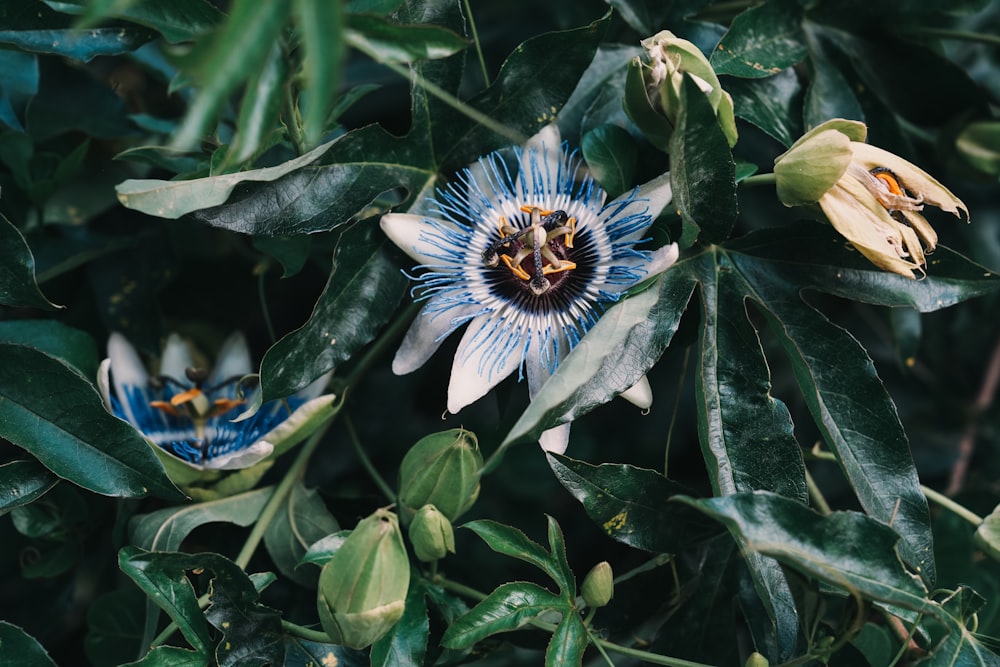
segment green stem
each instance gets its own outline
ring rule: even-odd
[[[258,297],[262,315],[268,334],[270,343],[273,345],[276,340],[276,334],[267,303],[265,285],[265,277],[270,263],[265,261],[260,263],[255,269],[257,276]]]
[[[433,96],[483,126],[517,144],[523,144],[527,138],[461,101],[448,92],[431,82],[424,79],[420,74],[416,73],[416,84]],[[362,52],[399,75],[408,79],[411,73],[407,68],[395,63],[381,60],[379,54],[364,43],[348,35],[348,42],[354,48]]]
[[[905,34],[934,37],[938,37],[946,39],[975,42],[983,43],[993,45],[1000,45],[1000,36],[991,34],[978,33],[960,30],[944,28],[924,27],[912,27],[900,31]]]
[[[690,356],[691,346],[686,346],[682,364],[681,371],[678,378],[676,394],[666,440],[664,458],[664,477],[668,477],[669,461],[669,453],[675,426],[679,411],[679,406],[683,391],[683,387],[686,377]]]
[[[466,17],[469,24],[482,73],[484,82],[484,88],[490,87],[490,80],[475,22],[473,16],[469,0],[463,0]]]
[[[740,185],[745,186],[772,185],[776,183],[776,177],[774,173],[765,173],[759,174],[752,175],[740,181]]]
[[[307,152],[307,148],[298,113],[292,91],[292,86],[289,84],[285,86],[282,113],[288,133],[289,138],[297,155],[302,155]]]
[[[332,639],[324,632],[310,629],[285,620],[281,620],[281,628],[288,634],[299,637],[306,640],[326,644],[333,643]]]
[[[977,527],[983,523],[984,519],[948,497],[926,486],[921,485],[921,489],[929,500],[934,502],[969,522],[974,526]]]
[[[363,467],[391,504],[396,502],[396,496],[394,491],[379,473],[371,461],[360,442],[352,421],[348,415],[345,415],[345,425],[353,447]]]
[[[806,467],[805,472],[808,494],[816,510],[825,515],[831,514],[831,509],[821,491],[807,468]]]

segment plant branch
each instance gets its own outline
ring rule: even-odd
[[[979,393],[972,407],[972,413],[959,444],[958,457],[952,469],[948,486],[945,492],[947,496],[954,496],[961,490],[974,452],[976,438],[978,433],[978,418],[993,402],[1000,379],[1000,338],[995,343],[990,360],[983,378]]]
[[[475,22],[473,16],[469,0],[463,0],[466,17],[468,21],[472,35],[475,48],[479,61],[484,82],[484,88],[490,87],[490,80],[489,75]]]
[[[345,425],[347,429],[349,438],[357,456],[368,474],[386,497],[390,503],[396,503],[396,495],[394,491],[387,483],[377,470],[361,444],[349,415],[345,415]]]

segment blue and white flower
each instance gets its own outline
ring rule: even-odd
[[[156,375],[149,374],[132,344],[122,334],[112,333],[108,342],[108,358],[101,363],[98,384],[109,411],[134,426],[155,448],[165,463],[178,463],[195,471],[217,471],[246,469],[294,444],[315,427],[315,421],[334,399],[332,395],[320,395],[326,382],[324,378],[285,400],[265,403],[251,416],[240,420],[241,414],[254,404],[259,385],[255,382],[249,391],[244,391],[244,378],[253,372],[248,346],[244,336],[237,331],[225,341],[210,372],[197,364],[190,348],[178,334],[171,334],[167,340]],[[182,483],[196,477],[186,476]]]
[[[453,413],[475,401],[515,371],[527,379],[530,397],[534,397],[559,363],[597,321],[606,308],[637,283],[666,269],[678,256],[676,243],[651,251],[638,249],[654,219],[672,199],[668,173],[611,201],[586,170],[579,153],[562,144],[557,126],[549,125],[515,153],[510,165],[498,151],[482,158],[439,192],[427,215],[391,213],[382,217],[381,227],[396,244],[418,263],[414,296],[426,304],[407,333],[393,361],[393,372],[404,375],[422,366],[452,332],[467,325],[453,363],[448,392],[448,410]],[[544,433],[540,445],[550,451],[564,451],[568,440],[568,423]],[[652,400],[645,379],[625,395],[644,407]]]

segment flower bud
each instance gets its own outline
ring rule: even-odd
[[[409,563],[396,515],[386,509],[380,509],[361,521],[322,569],[319,580],[317,601],[319,616],[324,630],[334,642],[358,649],[369,646],[387,633],[403,615],[410,574]]]
[[[690,76],[706,95],[717,117],[730,146],[735,145],[738,136],[735,123],[734,108],[731,96],[723,90],[719,80],[707,58],[692,42],[677,37],[669,31],[662,31],[640,42],[648,54],[648,63],[636,58],[630,66],[626,83],[625,110],[630,117],[657,147],[665,150],[680,110],[680,95],[685,75]],[[665,117],[669,124],[655,120],[654,115]]]
[[[403,458],[400,471],[399,501],[404,519],[411,518],[418,509],[429,504],[434,505],[449,521],[454,521],[474,504],[479,492],[479,472],[483,464],[476,437],[469,431],[459,428],[428,435],[416,443]]]
[[[612,568],[607,561],[602,561],[593,567],[584,579],[581,589],[583,600],[588,607],[595,608],[606,606],[613,597],[614,589],[614,584]]]
[[[745,667],[769,667],[769,662],[767,658],[758,652],[755,652],[750,655],[745,663]]]
[[[454,532],[451,522],[433,505],[424,505],[416,514],[410,525],[408,534],[416,556],[420,561],[431,562],[442,558],[448,553],[455,553]]]

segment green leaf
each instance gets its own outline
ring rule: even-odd
[[[185,649],[174,646],[161,645],[155,647],[145,656],[140,660],[128,664],[128,667],[206,667],[209,663],[209,656],[208,652]]]
[[[182,506],[166,508],[134,517],[132,521],[131,544],[150,551],[177,551],[186,537],[197,527],[212,523],[229,523],[244,527],[254,523],[273,492],[272,488],[268,487],[221,499]]]
[[[977,546],[993,559],[1000,561],[1000,505],[989,514],[977,528],[975,532],[975,541]]]
[[[168,3],[151,0],[139,0],[120,2],[105,0],[104,4],[109,6],[97,10],[96,3],[91,0],[44,0],[47,4],[60,11],[75,14],[86,13],[87,22],[92,23],[104,17],[112,17],[126,20],[157,31],[172,43],[190,41],[220,23],[224,15],[214,6],[205,0],[172,0]]]
[[[141,497],[151,492],[169,498],[179,498],[180,494],[166,476],[150,445],[132,427],[108,413],[94,387],[63,363],[37,350],[19,345],[0,343],[0,355],[5,361],[0,367],[0,435],[32,453],[41,463],[61,477],[96,493],[124,497]]]
[[[41,292],[36,282],[34,258],[21,232],[0,213],[0,305],[35,308],[46,310],[54,310],[60,307],[50,302]]]
[[[595,179],[608,194],[609,199],[616,198],[634,185],[637,166],[638,151],[630,133],[615,125],[605,124],[595,128],[582,137],[581,147],[584,157]]]
[[[37,461],[31,460],[16,460],[0,465],[0,517],[15,508],[30,504],[52,489],[59,480],[55,475]]]
[[[565,614],[554,632],[546,651],[545,660],[545,667],[582,666],[584,653],[587,647],[589,639],[586,627],[577,612]]]
[[[348,359],[371,340],[392,314],[402,295],[407,281],[385,251],[391,244],[372,221],[359,224],[342,235],[334,256],[333,267],[327,285],[319,299],[309,320],[303,327],[285,336],[267,351],[261,365],[261,379],[265,400],[287,396],[304,387],[322,374]]]
[[[275,0],[263,3],[252,0],[236,0],[231,6],[229,15],[216,35],[202,38],[195,50],[188,55],[185,64],[199,86],[198,92],[172,139],[171,146],[178,149],[190,149],[207,133],[229,95],[255,72],[259,71],[281,31],[289,12],[290,0]]]
[[[20,132],[25,132],[23,119],[28,105],[38,91],[39,79],[38,59],[36,55],[10,50],[0,50],[0,111],[0,122]]]
[[[806,130],[811,129],[830,119],[841,118],[852,120],[865,121],[865,115],[851,85],[830,56],[831,49],[816,30],[810,28],[807,33],[810,47],[810,76],[804,104],[803,114]]]
[[[303,127],[307,145],[315,145],[323,134],[340,87],[346,46],[344,32],[344,10],[341,3],[321,0],[293,0],[293,11],[301,32],[305,53],[302,71],[308,93],[303,114]]]
[[[549,465],[560,482],[583,506],[588,515],[610,537],[633,547],[656,553],[678,553],[719,534],[718,527],[683,505],[666,502],[673,496],[685,493],[687,489],[654,471],[623,464],[602,464],[596,466],[561,455],[547,454]]]
[[[265,532],[264,541],[268,552],[282,574],[297,583],[309,588],[315,588],[319,575],[318,571],[311,568],[296,569],[310,546],[322,538],[339,530],[339,525],[327,509],[322,499],[314,489],[306,489],[300,480],[294,486]]]
[[[247,85],[240,109],[236,127],[236,131],[226,156],[225,164],[242,164],[250,159],[265,146],[266,141],[275,131],[287,83],[287,64],[284,59],[280,45],[274,44],[268,53],[261,67],[251,78]]]
[[[441,642],[445,647],[455,649],[469,647],[491,635],[516,630],[550,610],[559,610],[567,612],[566,603],[562,598],[535,584],[524,582],[502,584],[466,614],[452,623],[445,632]]]
[[[355,48],[369,55],[378,62],[391,63],[407,63],[417,60],[444,58],[460,51],[468,46],[466,39],[452,31],[438,26],[425,24],[403,25],[392,23],[375,15],[363,14],[350,14],[347,23],[346,40]]]
[[[461,527],[471,530],[484,540],[491,549],[499,553],[530,563],[543,571],[557,584],[565,596],[568,591],[575,591],[575,583],[565,563],[565,554],[549,553],[542,546],[530,539],[521,530],[490,520],[476,520],[462,525]],[[557,545],[551,543],[554,518],[549,517],[550,543],[555,551]]]
[[[143,605],[146,598],[136,587],[129,585],[98,596],[89,607],[86,616],[88,630],[84,645],[84,651],[90,663],[97,667],[114,667],[131,662],[142,649],[141,642],[143,634]]]
[[[171,181],[151,179],[132,179],[124,181],[116,187],[119,202],[125,207],[158,217],[174,219],[200,209],[218,206],[225,203],[236,187],[251,182],[265,182],[278,180],[282,177],[316,161],[329,149],[334,142],[329,142],[299,157],[275,166],[231,174],[179,181]]]
[[[787,70],[770,77],[752,80],[735,78],[725,80],[723,88],[733,96],[735,115],[751,123],[787,147],[796,141],[803,133],[801,114],[803,91],[795,72],[791,70]]]
[[[71,366],[80,374],[88,378],[96,378],[98,364],[97,357],[97,349],[93,339],[89,334],[61,323],[55,320],[10,320],[0,322],[0,342],[24,345],[38,350]]]
[[[669,268],[666,273],[650,288],[611,307],[559,366],[512,428],[501,445],[504,449],[517,442],[537,439],[541,432],[559,424],[569,422],[632,386],[651,368],[669,344],[696,284],[693,279]]]
[[[134,546],[126,546],[119,551],[119,566],[157,606],[164,610],[177,625],[186,639],[200,656],[207,658],[211,649],[211,643],[205,618],[199,606],[195,590],[185,574],[186,570],[203,567],[203,563],[198,557],[180,553],[148,552]]]
[[[277,260],[283,268],[282,278],[288,278],[299,273],[305,265],[308,259],[311,246],[310,237],[306,235],[293,235],[289,236],[266,237],[262,236],[253,237],[252,242],[255,249]]]
[[[595,106],[599,106],[605,92],[609,89],[613,90],[614,103],[618,114],[623,114],[622,106],[625,84],[621,77],[622,69],[628,66],[631,59],[641,54],[642,50],[638,45],[616,44],[602,44],[598,48],[591,63],[580,77],[577,86],[559,113],[559,124],[564,138],[569,139],[571,143],[578,143],[577,138],[588,130],[587,118],[595,116]],[[598,118],[602,122],[612,122],[610,118]]]
[[[675,207],[679,210],[686,224],[697,226],[701,231],[700,238],[707,243],[719,243],[728,237],[735,222],[737,212],[735,168],[727,140],[717,121],[715,114],[706,96],[690,76],[685,76],[680,97],[680,107],[674,132],[670,139],[671,181]]]
[[[216,554],[201,554],[197,559],[214,573],[210,588],[210,605],[204,616],[224,636],[215,653],[219,667],[239,667],[247,665],[279,665],[284,657],[285,649],[282,635],[281,616],[278,611],[259,604],[258,600],[259,594],[253,582],[240,567],[231,561]]]
[[[732,22],[729,29],[711,55],[710,62],[717,74],[726,74],[749,78],[759,78],[771,76],[801,61],[807,54],[802,27],[802,6],[795,0],[771,0],[763,4],[753,7],[739,14]]]
[[[654,147],[666,153],[670,153],[670,141],[674,131],[674,125],[667,117],[653,106],[650,100],[644,77],[644,65],[638,57],[632,59],[628,65],[624,93],[622,100],[623,107],[627,115]]]
[[[371,649],[371,667],[422,667],[426,653],[430,628],[425,597],[426,592],[423,580],[415,576],[411,576],[403,616],[386,635],[374,643]]]
[[[322,566],[328,562],[350,534],[352,530],[340,530],[321,539],[314,542],[303,556],[299,564],[311,563]]]
[[[3,655],[0,659],[0,666],[5,667],[56,667],[56,663],[50,658],[47,652],[36,639],[17,626],[5,621],[0,620],[0,644],[3,648]]]
[[[122,54],[133,50],[156,37],[153,32],[145,28],[127,24],[108,24],[82,32],[77,30],[71,17],[55,11],[42,2],[23,2],[19,0],[1,0],[0,5],[0,43],[8,44],[29,52],[54,54],[86,62],[97,56]]]
[[[319,667],[332,664],[336,667],[369,667],[370,663],[367,653],[339,645],[305,640],[291,635],[285,635],[284,639],[285,645],[284,667],[301,667],[306,666]]]

